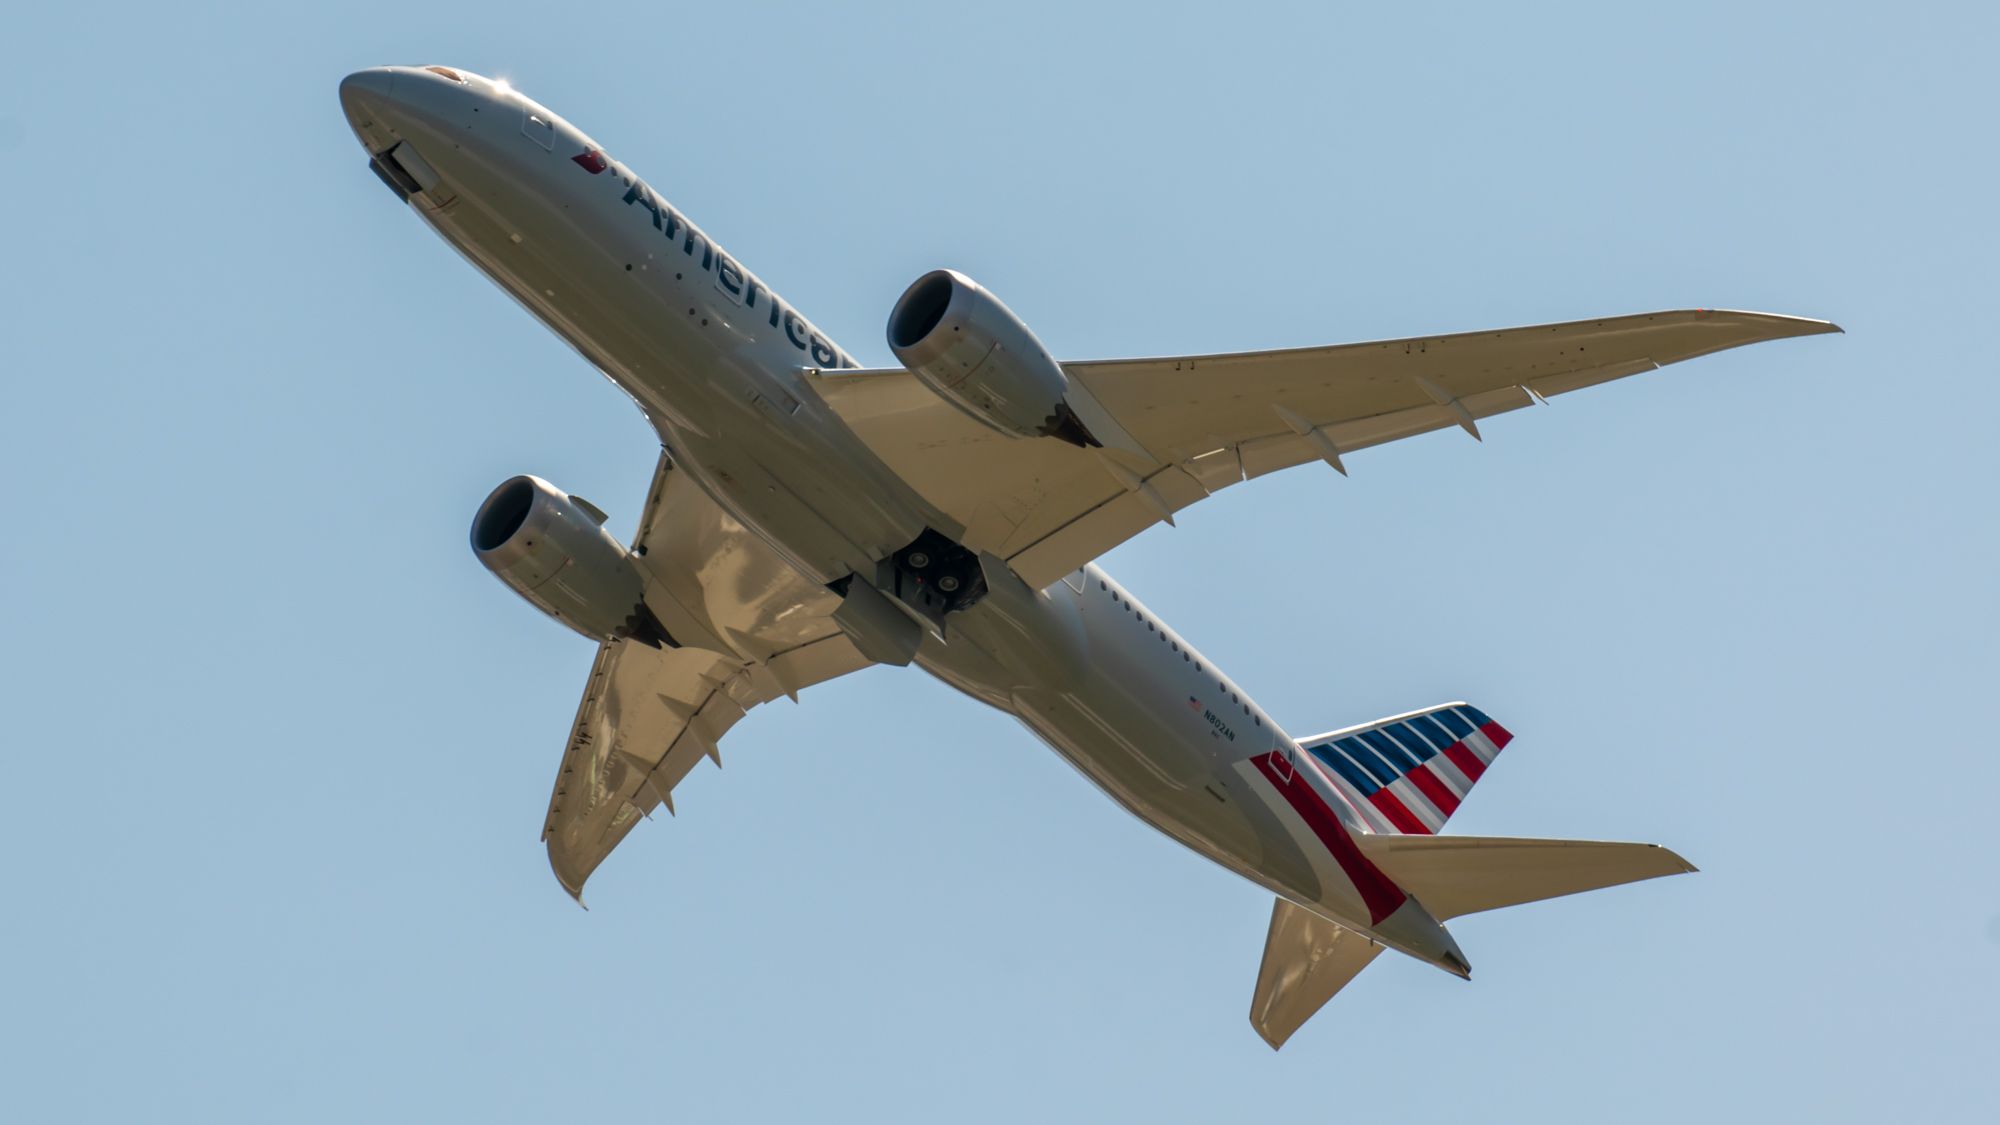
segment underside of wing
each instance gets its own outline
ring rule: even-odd
[[[984,427],[903,372],[824,373],[816,385],[829,404],[887,464],[958,524],[963,544],[1004,558],[1030,585],[1041,587],[1220,488],[1316,459],[1342,469],[1346,452],[1454,425],[1478,436],[1477,421],[1575,390],[1745,344],[1839,330],[1829,322],[1770,314],[1719,310],[1684,310],[1493,331],[1302,349],[1218,355],[1063,363],[1064,370],[1125,430],[1138,448],[1083,448],[1051,438],[1017,438]]]
[[[762,668],[745,667],[709,651],[689,648],[659,650],[626,640],[601,647],[570,733],[542,832],[553,870],[567,891],[579,898],[587,878],[640,820],[662,805],[672,813],[674,789],[704,756],[721,765],[720,743],[725,733],[752,707],[784,694],[783,683],[802,688],[868,665],[844,635],[836,634],[775,655]]]
[[[663,806],[672,813],[674,788],[704,756],[721,765],[720,742],[727,731],[752,707],[869,665],[828,616],[838,599],[792,570],[767,546],[719,508],[663,456],[634,545],[647,576],[646,598],[684,647],[653,648],[627,639],[601,645],[576,715],[542,830],[552,867],[566,890],[580,899],[585,881],[641,818]]]

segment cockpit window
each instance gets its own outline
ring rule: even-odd
[[[424,69],[432,73],[437,74],[459,84],[467,84],[467,80],[458,72],[449,68],[441,66],[429,66]]]

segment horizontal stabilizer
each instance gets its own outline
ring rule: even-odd
[[[1281,898],[1276,899],[1250,1013],[1252,1025],[1273,1050],[1279,1048],[1298,1028],[1375,958],[1383,946]]]
[[[1440,920],[1642,880],[1696,871],[1692,865],[1669,849],[1652,844],[1493,837],[1361,835],[1355,841],[1371,861]]]

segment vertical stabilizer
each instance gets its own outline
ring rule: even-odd
[[[1323,767],[1329,779],[1376,833],[1426,835],[1439,831],[1513,736],[1475,707],[1459,702],[1391,717],[1367,724],[1299,740],[1299,745]]]

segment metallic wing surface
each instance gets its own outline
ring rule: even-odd
[[[720,764],[719,742],[749,708],[869,665],[827,615],[839,599],[795,573],[760,539],[727,514],[662,456],[634,545],[648,578],[648,602],[660,607],[683,647],[662,649],[622,640],[601,644],[575,718],[542,830],[552,868],[566,890],[580,899],[585,880],[643,817],[662,804],[672,813],[674,789],[704,756]]]
[[[1575,390],[1746,344],[1839,331],[1830,322],[1772,314],[1721,310],[1681,310],[1490,331],[1312,348],[1228,354],[1063,363],[1064,372],[1124,431],[1099,449],[1052,441],[1018,441],[977,423],[901,370],[820,373],[814,384],[829,404],[894,471],[963,525],[965,545],[1001,556],[1031,587],[1042,587],[1222,487],[1318,459],[1344,471],[1344,453],[1454,425],[1478,436],[1477,421]]]

